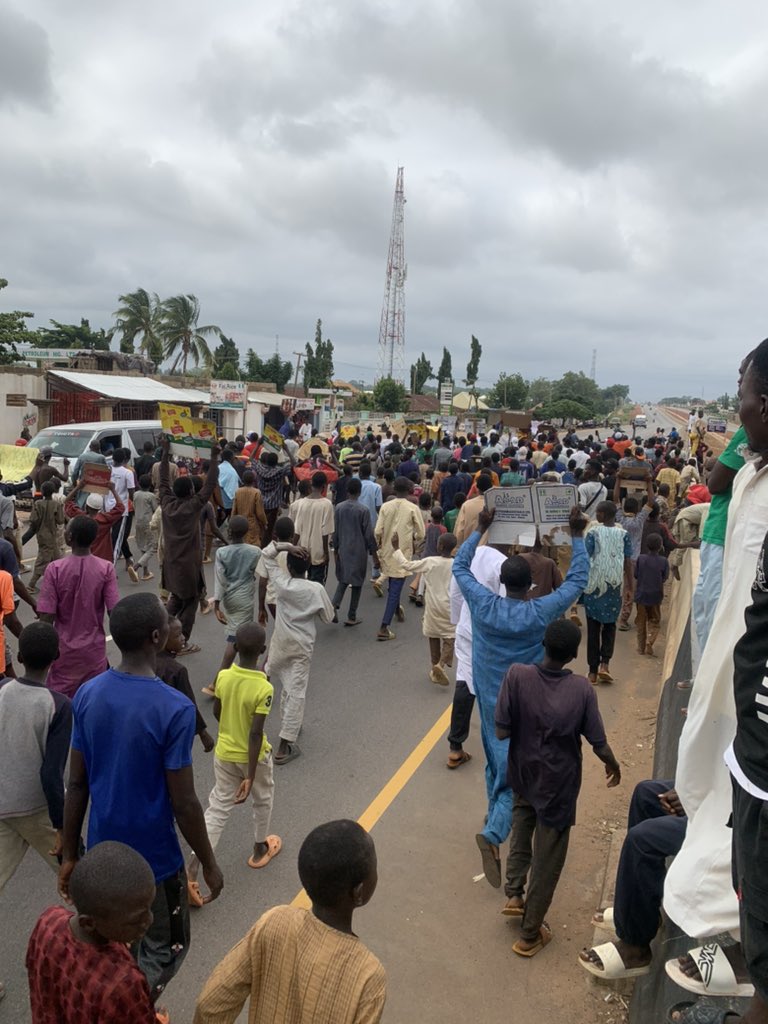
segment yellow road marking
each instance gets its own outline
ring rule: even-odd
[[[391,805],[420,767],[449,727],[452,707],[448,706],[438,719],[379,792],[357,820],[362,827],[370,831]],[[308,909],[312,904],[303,888],[292,901],[291,906]]]

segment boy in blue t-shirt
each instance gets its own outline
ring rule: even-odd
[[[58,888],[64,899],[69,897],[69,881],[79,856],[80,835],[90,800],[87,848],[109,839],[126,844],[141,854],[152,868],[157,889],[152,909],[153,923],[132,951],[149,984],[154,1001],[177,971],[187,952],[190,938],[184,862],[173,821],[201,860],[212,900],[218,896],[224,883],[208,839],[202,812],[194,787],[191,753],[196,724],[195,707],[189,699],[165,684],[156,674],[157,653],[164,648],[168,634],[168,614],[155,594],[137,592],[116,603],[109,620],[112,636],[123,657],[118,668],[103,672],[80,687],[73,701],[73,728],[69,783],[65,799],[63,857]]]
[[[637,641],[638,653],[642,655],[654,656],[653,645],[658,636],[661,622],[661,609],[664,593],[664,584],[668,577],[669,569],[668,559],[662,554],[662,537],[658,534],[651,534],[647,539],[647,553],[639,556],[635,565],[636,590],[635,594],[636,608]]]
[[[250,795],[253,803],[255,836],[252,855],[248,859],[248,865],[256,869],[265,868],[283,847],[279,836],[269,834],[274,792],[272,749],[264,732],[266,718],[272,705],[273,687],[263,672],[258,670],[258,662],[266,647],[266,631],[257,622],[241,624],[236,630],[234,645],[239,663],[218,673],[215,687],[214,714],[220,724],[214,756],[214,784],[205,813],[205,822],[212,850],[216,849],[226,822],[233,807],[246,801]],[[200,907],[207,901],[202,897],[197,879],[200,862],[194,853],[187,866],[188,899],[191,905]]]

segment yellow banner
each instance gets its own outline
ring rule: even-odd
[[[217,442],[217,432],[215,422],[191,417],[190,407],[158,403],[161,423],[161,430],[172,442],[171,447],[174,454],[185,456],[195,455],[198,449],[205,455]]]
[[[357,432],[357,428],[351,425],[347,425],[342,427],[340,431],[340,435],[342,439],[347,439],[351,438],[355,436]]]
[[[0,444],[0,471],[4,480],[8,482],[18,482],[28,476],[35,464],[40,449],[4,444]]]
[[[265,425],[264,428],[263,438],[265,442],[268,442],[270,446],[279,451],[284,447],[284,439],[282,435],[270,425]]]

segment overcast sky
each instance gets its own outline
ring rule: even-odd
[[[596,348],[598,384],[630,383],[634,398],[733,391],[740,358],[768,333],[768,60],[768,7],[763,0],[546,1],[490,0],[260,0],[134,0],[123,5],[94,0],[0,0],[0,276],[10,279],[1,306],[34,310],[34,326],[56,319],[109,327],[119,294],[142,286],[162,295],[193,291],[201,301],[203,318],[267,357],[278,343],[286,359],[312,337],[318,316],[335,345],[337,376],[373,380],[396,168],[406,167],[406,366],[424,350],[437,366],[443,344],[452,352],[456,379],[464,376],[471,332],[483,343],[480,383],[491,384],[500,371],[555,377],[567,369],[588,371]]]

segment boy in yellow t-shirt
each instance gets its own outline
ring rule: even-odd
[[[247,864],[253,868],[264,868],[280,851],[283,843],[277,835],[268,835],[273,803],[274,785],[271,747],[264,732],[265,720],[272,706],[273,688],[265,674],[257,669],[258,660],[265,649],[266,634],[262,625],[252,622],[239,626],[235,635],[235,651],[239,662],[217,674],[213,712],[219,723],[219,731],[214,756],[214,784],[205,813],[205,821],[211,847],[215,849],[233,806],[245,802],[250,794],[253,803],[255,843]],[[187,867],[189,903],[193,906],[203,906],[209,899],[202,897],[197,879],[199,862],[194,852]]]

